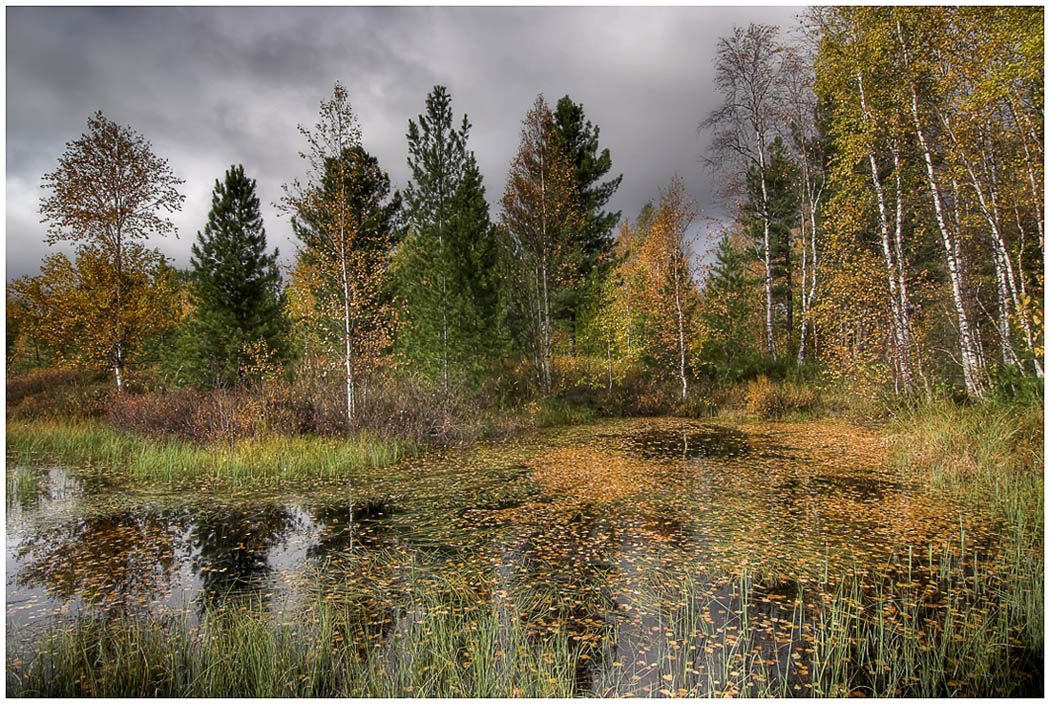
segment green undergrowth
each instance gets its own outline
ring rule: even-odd
[[[272,436],[239,440],[231,444],[204,446],[177,440],[158,441],[115,429],[97,421],[12,421],[7,424],[7,452],[18,464],[33,464],[45,460],[94,465],[121,470],[133,479],[157,482],[213,480],[239,484],[346,476],[360,470],[385,467],[416,451],[411,443],[384,438],[365,432],[346,438]]]

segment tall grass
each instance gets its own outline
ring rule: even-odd
[[[1005,523],[1007,538],[1000,550],[1011,563],[1001,588],[1005,608],[1015,613],[1019,621],[1025,625],[1024,638],[1027,647],[1042,656],[1044,645],[1043,575],[1044,567],[1044,462],[1043,403],[991,402],[967,406],[944,402],[928,404],[900,414],[895,422],[895,458],[905,475],[980,506]]]
[[[14,421],[7,425],[7,450],[20,463],[37,462],[43,458],[79,464],[92,464],[125,472],[135,479],[160,482],[195,480],[214,480],[240,484],[346,476],[362,469],[385,467],[416,451],[412,443],[379,437],[366,431],[347,438],[301,437],[278,436],[242,439],[229,444],[202,446],[182,440],[153,440],[91,421]]]
[[[290,622],[256,607],[210,612],[201,627],[190,627],[185,620],[146,620],[127,617],[111,621],[84,616],[66,629],[54,629],[29,661],[8,666],[7,691],[8,696],[199,697],[563,697],[572,695],[575,654],[564,636],[530,643],[519,620],[496,607],[474,611],[454,610],[443,598],[426,591],[416,596],[398,616],[396,625],[384,631],[370,625],[354,633],[352,608],[317,602],[311,616],[298,615]]]
[[[994,402],[963,406],[944,400],[901,411],[891,427],[895,434],[896,460],[902,471],[914,478],[926,481],[936,488],[948,491],[992,507],[1014,524],[1024,525],[1036,517],[1041,525],[1043,508],[1043,405]]]

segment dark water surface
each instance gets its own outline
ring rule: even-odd
[[[724,646],[750,628],[760,657],[800,694],[808,694],[807,653],[779,646],[782,636],[801,643],[812,626],[806,603],[819,602],[830,574],[891,574],[905,565],[920,575],[925,558],[955,550],[980,562],[996,547],[998,528],[991,519],[905,482],[887,463],[879,437],[845,425],[812,423],[727,427],[695,421],[649,419],[605,422],[554,431],[508,445],[484,445],[462,453],[430,454],[381,472],[266,492],[207,487],[145,489],[99,469],[8,466],[6,518],[7,632],[9,654],[87,606],[105,614],[181,614],[195,623],[213,607],[246,597],[276,611],[291,611],[365,583],[389,596],[371,600],[372,619],[397,629],[407,570],[424,576],[462,570],[477,575],[477,599],[490,603],[518,596],[520,622],[533,634],[568,633],[575,643],[596,646],[577,668],[578,692],[657,694],[662,686],[652,665],[657,654],[705,652],[707,668],[719,668],[715,634]],[[678,631],[687,617],[710,626],[707,641]],[[703,614],[676,597],[685,582],[703,599]],[[699,693],[721,692],[717,677]]]

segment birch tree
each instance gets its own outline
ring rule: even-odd
[[[762,258],[765,270],[765,292],[766,344],[769,355],[776,360],[777,352],[774,328],[773,264],[770,237],[771,220],[766,180],[768,144],[781,127],[778,118],[783,93],[782,76],[784,48],[777,39],[778,27],[751,23],[747,28],[735,27],[731,36],[719,39],[716,60],[716,84],[725,101],[700,126],[714,130],[712,147],[715,154],[708,163],[736,169],[736,177],[742,180],[752,167],[757,168],[762,198],[758,204],[763,226]]]
[[[821,91],[832,106],[832,121],[839,138],[836,146],[839,156],[838,186],[848,192],[867,191],[874,196],[879,243],[886,286],[895,387],[905,393],[913,390],[917,352],[914,344],[908,281],[910,267],[906,258],[905,201],[904,183],[913,183],[905,178],[902,152],[909,147],[907,128],[909,119],[904,109],[906,99],[899,82],[892,79],[898,69],[892,61],[893,51],[887,52],[886,37],[872,31],[862,31],[853,18],[851,9],[829,9],[821,20],[826,41],[821,67]],[[842,198],[837,208],[847,209],[870,201],[866,196],[862,199]],[[849,219],[840,219],[836,226],[847,223]]]
[[[645,264],[647,283],[644,294],[652,323],[650,332],[657,347],[671,352],[668,357],[674,361],[673,366],[681,384],[682,400],[688,396],[687,339],[692,327],[690,322],[697,302],[697,293],[692,270],[690,228],[697,214],[695,203],[689,198],[680,179],[676,175],[667,188],[661,192],[659,203],[650,232],[642,245],[641,257]]]
[[[945,183],[935,164],[935,147],[930,130],[931,112],[925,100],[920,100],[920,83],[929,67],[923,65],[921,57],[916,56],[914,49],[915,26],[904,26],[909,17],[895,12],[893,22],[903,67],[903,77],[909,93],[909,106],[914,128],[925,166],[928,192],[932,202],[938,229],[944,246],[948,273],[955,309],[962,369],[967,393],[979,397],[983,396],[987,385],[984,368],[983,353],[971,319],[966,300],[967,288],[964,278],[962,245],[958,210],[950,211],[946,190],[950,185],[954,201],[958,206],[957,183]],[[926,36],[923,40],[932,41],[932,37]]]
[[[183,181],[175,177],[166,160],[155,155],[149,142],[139,134],[108,119],[99,111],[88,120],[88,132],[67,144],[57,169],[43,177],[43,188],[50,192],[41,199],[40,210],[42,221],[49,225],[46,241],[50,244],[65,241],[76,243],[92,264],[108,268],[96,281],[107,288],[94,291],[93,295],[108,300],[109,319],[102,324],[112,327],[107,337],[111,344],[105,352],[108,368],[112,369],[118,391],[124,388],[127,349],[135,343],[134,331],[127,327],[129,247],[154,235],[175,234],[174,224],[166,215],[180,210],[184,197],[176,189]]]
[[[799,240],[801,247],[801,277],[800,302],[802,310],[797,363],[801,365],[807,357],[807,343],[814,334],[810,314],[817,292],[819,264],[818,251],[818,216],[825,192],[826,178],[822,135],[818,119],[819,106],[815,92],[814,56],[800,48],[790,47],[785,54],[783,75],[784,95],[783,111],[800,166],[802,206],[799,216]]]
[[[1024,300],[1023,257],[1018,257],[1016,266],[1010,249],[1018,249],[1011,241],[1023,242],[1027,219],[1020,216],[1031,174],[1024,129],[1012,123],[1020,117],[1014,106],[1035,102],[1022,98],[1029,90],[1018,76],[1031,70],[1022,66],[1032,60],[1025,42],[1039,31],[1024,20],[1035,15],[1031,8],[970,8],[932,15],[941,33],[935,77],[941,101],[935,116],[946,138],[946,150],[956,178],[963,184],[963,195],[984,226],[984,237],[991,249],[995,276],[997,312],[995,323],[1003,364],[1024,369],[1015,348],[1015,338],[1028,354],[1035,374],[1042,377],[1042,367],[1035,352],[1037,342],[1030,309]],[[1041,208],[1032,219],[1040,231]]]
[[[121,363],[126,366],[149,360],[142,344],[175,328],[179,315],[179,290],[174,271],[158,252],[132,242],[123,244],[120,274],[122,293],[118,304],[115,294],[117,273],[109,253],[101,247],[82,245],[72,261],[60,252],[44,259],[39,276],[18,278],[9,285],[9,294],[21,312],[20,331],[27,340],[44,347],[53,354],[58,365],[87,369],[111,368],[113,364],[114,349],[121,344]]]
[[[340,351],[343,372],[347,426],[353,423],[357,414],[357,386],[375,370],[393,339],[394,310],[383,297],[393,233],[393,219],[400,206],[400,197],[390,197],[389,177],[379,169],[377,160],[362,148],[360,131],[351,109],[348,92],[342,84],[336,82],[332,98],[321,102],[319,119],[312,130],[299,126],[309,148],[300,155],[310,164],[306,183],[296,180],[285,186],[284,209],[293,214],[293,229],[305,247],[299,252],[298,279],[312,294],[298,297],[313,304],[306,310],[322,331],[321,340]]]

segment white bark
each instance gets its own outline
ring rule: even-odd
[[[774,331],[770,231],[768,196],[765,176],[766,172],[764,139],[760,133],[756,133],[756,138],[758,142],[760,177],[762,194],[763,244],[764,281],[766,302],[765,319],[768,351],[773,360],[777,360],[777,350]]]
[[[898,151],[894,146],[894,159],[897,183],[896,204],[896,232],[894,236],[897,246],[892,245],[887,200],[884,186],[880,178],[874,150],[870,142],[867,151],[869,169],[878,207],[880,232],[890,297],[892,337],[896,353],[894,364],[906,394],[911,392],[910,345],[909,335],[910,325],[906,296],[902,296],[903,271],[902,252],[900,248],[902,220],[900,182],[900,169]],[[870,129],[873,125],[873,118],[868,108],[862,74],[858,71],[857,80],[862,111]]]
[[[796,361],[799,366],[805,362],[806,340],[809,312],[807,303],[808,261],[808,245],[806,237],[806,229],[805,225],[806,215],[804,209],[800,214],[800,240],[802,244],[802,267],[801,296],[802,312],[800,330],[799,348]]]
[[[341,253],[341,273],[343,293],[344,351],[345,381],[347,420],[348,428],[352,423],[355,415],[355,411],[351,365],[350,305],[349,278],[347,268],[347,257],[345,239],[343,239],[343,226],[340,224],[342,244]]]
[[[683,401],[687,399],[688,385],[686,373],[684,331],[684,318],[681,300],[680,279],[678,261],[681,255],[680,249],[672,259],[672,264],[674,272],[675,300],[676,306],[679,337],[679,346],[680,366],[679,371],[682,384],[682,393]],[[676,237],[674,244],[680,246],[680,239]]]
[[[994,164],[992,177],[993,185],[987,198],[972,161],[957,138],[947,115],[942,113],[941,120],[955,147],[958,155],[965,167],[982,212],[989,227],[989,237],[993,250],[993,261],[996,273],[998,314],[997,321],[1003,363],[1008,366],[1019,366],[1019,361],[1011,341],[1010,310],[1016,311],[1023,317],[1011,262],[999,224],[994,183]],[[1026,327],[1024,320],[1021,326]]]
[[[948,270],[956,312],[964,381],[968,395],[983,397],[985,388],[976,342],[966,309],[959,248],[958,234],[951,229],[945,213],[931,151],[925,135],[919,113],[917,88],[913,77],[908,75],[911,94],[911,109],[916,133],[925,161],[927,178],[935,213],[945,250]],[[906,69],[910,74],[910,59],[902,28],[898,20],[897,30]]]

